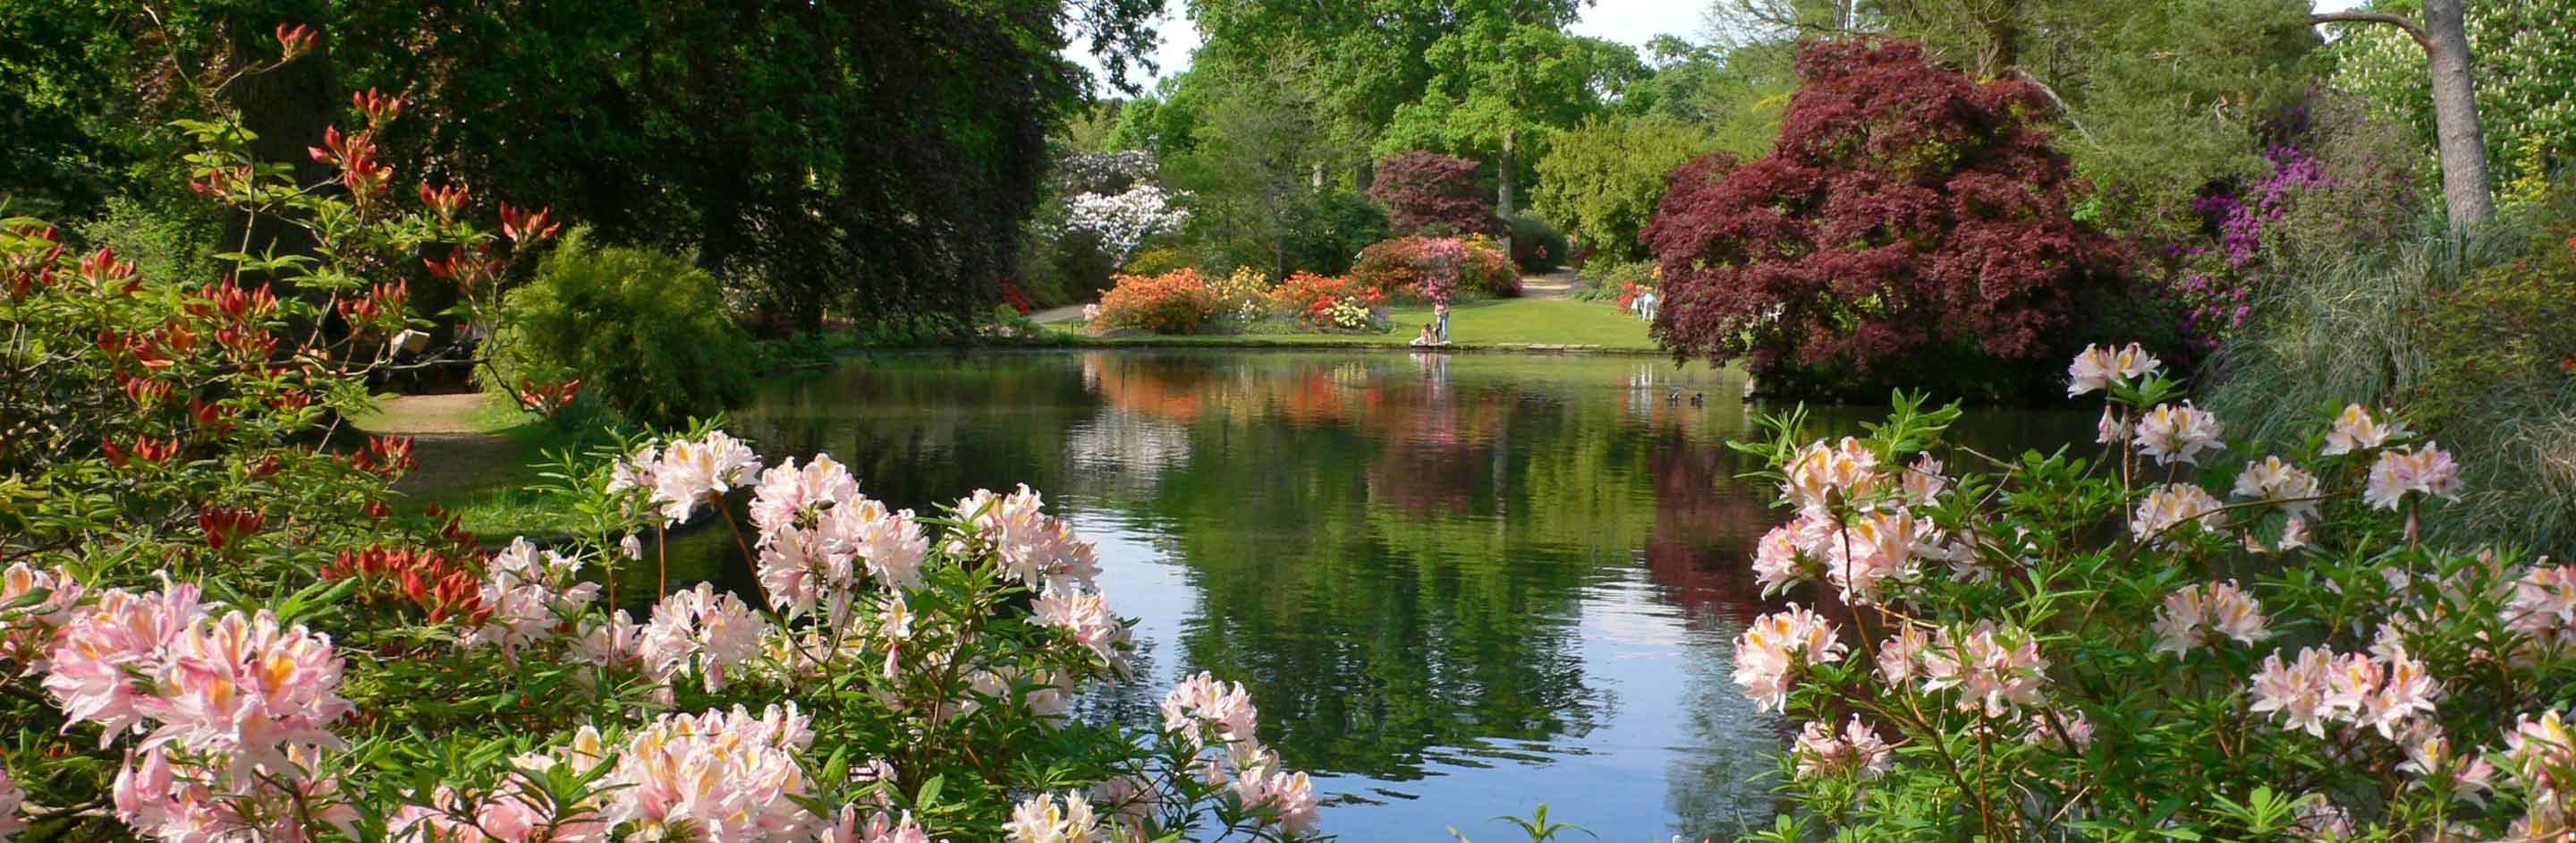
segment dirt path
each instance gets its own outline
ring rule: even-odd
[[[398,435],[483,434],[473,422],[473,416],[489,397],[482,393],[458,393],[453,394],[399,396],[379,402],[378,412],[364,418],[362,427],[373,433]]]
[[[528,459],[515,442],[478,428],[473,417],[486,401],[499,399],[480,393],[402,396],[380,401],[377,412],[363,418],[359,428],[369,433],[413,437],[417,467],[395,484],[397,491],[432,498],[487,482],[495,473],[513,470]]]
[[[1077,321],[1081,318],[1085,305],[1078,304],[1029,312],[1028,318],[1040,324],[1053,324]]]
[[[1526,275],[1521,278],[1522,298],[1545,300],[1568,298],[1578,282],[1574,270],[1561,269],[1541,275]]]

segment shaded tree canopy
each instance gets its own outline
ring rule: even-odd
[[[764,293],[768,307],[810,324],[829,305],[870,316],[913,315],[956,326],[994,300],[1025,220],[1037,201],[1046,164],[1045,133],[1089,96],[1083,72],[1058,53],[1080,35],[1118,75],[1151,45],[1154,4],[1141,0],[1022,3],[999,0],[832,0],[790,3],[610,3],[543,0],[509,4],[415,4],[376,0],[240,0],[176,5],[168,10],[101,11],[73,0],[35,0],[0,11],[0,32],[62,31],[61,39],[11,47],[0,63],[5,90],[67,91],[32,119],[56,128],[55,114],[81,114],[86,143],[103,145],[169,113],[149,98],[171,62],[226,55],[280,23],[310,24],[323,32],[323,51],[295,64],[316,79],[231,89],[224,101],[271,141],[301,150],[338,109],[342,90],[376,87],[408,96],[413,117],[385,141],[396,172],[527,205],[552,204],[563,216],[592,224],[600,240],[693,251],[698,262]],[[110,176],[127,163],[103,155],[80,165]],[[149,151],[129,144],[126,159],[147,159]]]
[[[1812,44],[1798,61],[1806,82],[1793,99],[1773,153],[1726,172],[1727,156],[1704,156],[1675,172],[1645,236],[1664,273],[1669,293],[1652,331],[1677,356],[1741,362],[1776,389],[1803,383],[1819,391],[1872,390],[1891,381],[1960,386],[1961,367],[1962,359],[2055,360],[2078,328],[2085,297],[2117,272],[2116,244],[2072,218],[2078,183],[2066,157],[2049,147],[2047,98],[2029,82],[1978,82],[1934,64],[1914,42],[1870,39]]]

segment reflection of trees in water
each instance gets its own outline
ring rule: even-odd
[[[1686,718],[1675,730],[1688,736],[1673,742],[1684,749],[1676,754],[1666,775],[1667,806],[1678,818],[1679,832],[1688,840],[1738,840],[1748,831],[1768,827],[1779,806],[1773,790],[1779,783],[1775,778],[1762,778],[1772,772],[1775,764],[1762,753],[1779,751],[1785,744],[1780,717],[1759,712],[1733,681],[1731,659],[1686,660],[1681,667],[1687,673]],[[1688,610],[1694,626],[1722,641],[1740,635],[1744,621],[1737,615],[1696,608]]]
[[[1151,495],[1158,486],[1161,476],[1170,467],[1187,462],[1192,449],[1188,428],[1162,418],[1106,407],[1095,416],[1076,424],[1067,434],[1064,457],[1077,481],[1093,494],[1109,492],[1127,496]]]

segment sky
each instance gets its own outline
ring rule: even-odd
[[[1577,21],[1568,31],[1627,44],[1642,49],[1648,40],[1659,34],[1674,34],[1697,40],[1703,28],[1703,11],[1708,4],[1694,0],[1594,0],[1583,8]],[[1158,25],[1161,36],[1153,57],[1160,71],[1158,78],[1173,75],[1186,68],[1190,52],[1202,42],[1199,34],[1186,16],[1184,0],[1167,0],[1165,12]],[[1101,71],[1088,53],[1088,43],[1076,43],[1065,54],[1096,74]],[[2359,5],[2359,0],[2316,0],[2313,7],[2319,11],[2339,11]]]

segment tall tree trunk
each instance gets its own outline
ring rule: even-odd
[[[1503,222],[1503,230],[1499,239],[1506,255],[1511,255],[1512,243],[1510,221],[1515,214],[1514,185],[1515,160],[1514,153],[1516,131],[1506,130],[1503,135],[1498,163],[1499,183],[1498,210]]]
[[[2455,225],[2493,221],[2494,211],[2483,136],[2475,98],[2470,47],[2466,36],[2462,0],[2426,0],[2423,8],[2430,37],[2427,47],[2446,204]]]
[[[2400,27],[2427,53],[2436,125],[2436,142],[2442,170],[2445,205],[2454,226],[2490,222],[2495,214],[2482,131],[2475,98],[2471,51],[2466,35],[2462,0],[2425,0],[2423,23],[2400,15],[2376,12],[2341,12],[2312,15],[2311,23],[2352,22],[2380,23]]]

